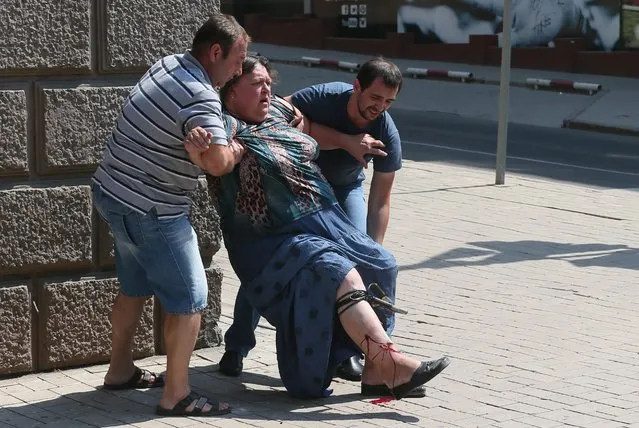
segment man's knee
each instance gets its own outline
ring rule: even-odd
[[[391,270],[398,270],[398,265],[396,259],[392,253],[387,249],[378,243],[379,259],[382,263],[379,265],[386,266]]]
[[[195,340],[200,330],[201,322],[201,312],[194,312],[196,313],[182,314],[174,314],[168,313],[165,318],[163,327],[167,345],[171,351],[178,351],[174,346],[182,346],[187,341]],[[190,348],[189,352],[193,350]]]
[[[198,245],[197,238],[187,217],[166,221],[153,218],[147,218],[145,224],[149,228],[149,249],[145,255],[145,260],[149,264],[147,268],[154,292],[167,313],[178,315],[187,315],[199,313],[206,308],[208,296],[208,283],[200,255]]]
[[[182,316],[199,315],[207,307],[208,291],[206,285],[200,285],[198,286],[189,286],[187,290],[170,294],[164,293],[158,297],[166,313],[176,316]]]

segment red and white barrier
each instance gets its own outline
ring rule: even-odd
[[[424,77],[445,78],[458,80],[465,82],[473,79],[473,73],[465,71],[439,70],[433,69],[411,68],[407,68],[405,74],[414,77]],[[353,62],[343,61],[307,56],[302,56],[302,62],[308,66],[322,66],[342,69],[346,69],[352,72],[358,70],[361,65]]]
[[[329,59],[320,58],[303,56],[302,61],[308,66],[316,65],[320,66],[324,66],[342,69],[346,69],[352,72],[357,70],[359,68],[359,64],[352,62],[344,61],[340,61]]]
[[[410,67],[406,69],[406,74],[416,78],[419,77],[428,77],[441,78],[458,79],[464,82],[473,79],[473,73],[464,71],[439,70],[435,69],[413,68]]]
[[[526,84],[536,89],[541,87],[546,88],[569,89],[579,91],[586,91],[591,95],[596,92],[600,91],[602,89],[602,85],[600,84],[584,82],[579,82],[559,80],[532,78],[526,78]]]

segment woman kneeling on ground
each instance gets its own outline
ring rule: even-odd
[[[276,328],[276,343],[279,372],[284,385],[291,395],[300,398],[315,398],[330,395],[329,387],[338,364],[363,351],[366,357],[362,380],[362,393],[366,389],[398,399],[424,394],[422,385],[441,372],[451,362],[447,357],[421,362],[399,352],[386,331],[390,327],[398,271],[395,259],[388,251],[355,228],[338,205],[330,185],[323,176],[314,161],[319,153],[318,143],[305,132],[310,126],[287,101],[270,93],[275,71],[264,57],[248,56],[244,62],[242,75],[231,80],[220,92],[225,108],[226,129],[232,145],[237,152],[237,165],[231,173],[221,177],[206,176],[221,218],[221,228],[230,261],[252,306]],[[201,127],[188,134],[185,143],[192,160],[206,171],[209,163],[217,160],[207,155],[208,133]],[[375,292],[364,284],[379,284],[380,291]],[[374,298],[386,296],[386,303]]]

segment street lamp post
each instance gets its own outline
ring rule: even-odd
[[[500,82],[499,109],[498,130],[496,160],[496,175],[495,184],[500,185],[505,184],[505,178],[507,147],[507,136],[509,105],[510,74],[511,68],[511,47],[512,13],[512,0],[504,0],[502,41],[501,52],[501,69]]]

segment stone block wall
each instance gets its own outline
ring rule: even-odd
[[[3,24],[0,28],[0,121],[0,376],[108,361],[110,349],[110,310],[119,285],[115,274],[112,239],[107,227],[93,208],[89,188],[90,178],[101,158],[104,144],[128,92],[150,65],[162,56],[187,50],[195,31],[219,5],[219,0],[24,0],[3,4]],[[217,324],[220,314],[221,271],[211,259],[220,246],[219,220],[202,181],[192,215],[209,281],[209,307],[205,312],[198,347],[220,344],[221,336]],[[135,355],[141,357],[163,352],[161,328],[163,315],[158,303],[149,299],[135,340]]]

